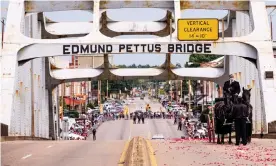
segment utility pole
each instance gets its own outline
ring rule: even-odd
[[[90,94],[91,100],[90,98],[91,105],[93,102],[93,82],[91,77],[90,82],[91,80],[90,85],[91,83],[90,88]]]
[[[3,50],[4,37],[4,30],[5,26],[3,25],[5,25],[5,21],[3,17],[1,21],[2,25],[2,40],[1,38],[2,42],[1,40],[2,44],[2,48]]]
[[[188,80],[189,92],[189,97],[188,95],[189,99],[189,111],[191,111],[191,80]]]
[[[90,89],[91,93],[91,105],[93,102],[93,89],[94,91],[93,85],[93,81],[91,77],[91,91]],[[92,68],[94,68],[94,56],[92,56]]]
[[[98,106],[100,106],[101,102],[101,80],[98,80]]]
[[[63,91],[61,99],[62,100],[61,103],[61,110],[60,108],[61,114],[61,120],[63,120],[64,110],[64,99],[66,87],[65,89],[65,83],[64,83],[60,86],[63,86],[61,91]]]
[[[172,85],[170,84],[172,84],[170,79],[169,83],[170,87],[170,101],[172,101]]]
[[[183,95],[182,97],[183,93],[182,95],[183,89],[182,91],[183,80],[181,80],[180,91],[180,105],[182,101],[182,99]]]
[[[108,99],[108,79],[107,81],[106,92],[107,90],[106,96]]]
[[[73,81],[73,109],[75,109],[75,102],[74,104],[75,96],[75,84]],[[73,69],[75,69],[75,56],[73,56]]]

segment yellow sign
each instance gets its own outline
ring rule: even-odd
[[[218,40],[219,36],[219,23],[218,19],[179,19],[178,22],[178,40],[183,41],[197,41],[201,40],[205,41]]]
[[[100,114],[103,114],[103,104],[100,104],[99,111],[100,109]]]

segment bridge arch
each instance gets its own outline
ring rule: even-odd
[[[267,123],[271,122],[275,116],[275,99],[276,95],[275,88],[276,87],[275,78],[269,78],[266,77],[269,71],[275,77],[275,65],[272,48],[272,43],[269,32],[268,20],[264,2],[255,2],[251,1],[242,3],[247,3],[247,7],[241,5],[233,6],[232,1],[225,2],[222,6],[228,9],[234,9],[239,15],[239,20],[245,19],[240,11],[245,10],[250,17],[246,18],[248,24],[242,26],[249,26],[250,22],[254,24],[252,32],[239,32],[240,34],[234,37],[230,37],[221,38],[216,42],[181,42],[177,40],[176,33],[172,33],[172,38],[168,37],[162,37],[158,39],[126,39],[124,40],[106,37],[99,32],[100,10],[99,4],[91,6],[85,6],[85,8],[93,9],[95,13],[93,16],[95,23],[92,31],[84,37],[65,39],[35,39],[25,36],[20,33],[20,23],[24,12],[35,12],[35,10],[57,10],[61,5],[51,6],[49,2],[43,2],[45,6],[40,2],[34,2],[39,6],[32,8],[26,8],[24,1],[11,1],[9,9],[4,46],[1,59],[1,122],[10,125],[17,121],[11,118],[15,114],[19,114],[13,105],[19,100],[15,97],[21,97],[18,89],[22,84],[18,81],[21,68],[18,64],[18,62],[34,60],[35,63],[39,58],[46,61],[45,57],[58,56],[63,55],[63,45],[98,44],[110,44],[116,47],[123,41],[126,44],[160,44],[161,49],[160,53],[168,53],[167,48],[169,44],[211,44],[212,54],[225,55],[230,58],[230,63],[237,66],[230,67],[229,71],[217,72],[213,78],[222,78],[216,81],[222,82],[226,79],[221,77],[234,73],[239,78],[239,73],[244,72],[250,75],[248,80],[241,79],[242,84],[256,87],[254,91],[256,97],[254,102],[255,106],[259,105],[256,109],[256,133],[261,133],[260,128],[264,126],[264,132],[267,133]],[[104,69],[98,69],[84,73],[78,80],[86,79],[86,76],[92,75],[100,79],[103,73],[109,75],[111,70],[116,74],[111,77],[118,79],[131,79],[122,74],[116,69],[110,69],[105,67]],[[186,7],[178,1],[162,2],[160,0],[160,4],[165,4],[175,8],[174,14],[176,19],[180,18],[180,10]],[[257,60],[257,68],[251,70],[255,72],[249,73],[249,68],[254,68],[248,62],[238,56],[255,59]],[[186,76],[180,71],[183,69],[169,70],[176,75],[172,79],[180,78]],[[45,81],[50,87],[58,82],[46,79]],[[125,49],[120,52],[117,47],[112,53],[128,53]],[[238,61],[243,61],[242,69],[238,68],[239,63],[233,63],[231,61]],[[56,73],[63,71],[59,71],[54,74],[59,80],[66,80],[61,76]],[[214,3],[213,5],[208,5],[208,8],[222,8]],[[68,4],[70,8],[80,8],[67,2],[63,2]],[[12,126],[14,132],[19,130],[18,126]],[[173,51],[169,53],[179,54],[184,53],[181,51],[177,52]],[[48,89],[42,88],[44,95]],[[52,117],[51,110],[46,114]],[[50,97],[45,95],[45,100],[49,100]],[[67,55],[72,55],[72,53],[66,51]],[[44,70],[36,66],[35,69],[40,70]],[[195,4],[191,3],[194,7],[199,8]],[[31,66],[25,66],[27,70]],[[38,74],[35,80],[39,80]],[[50,72],[46,70],[42,73]],[[16,116],[19,120],[21,116]],[[107,52],[99,52],[104,54]],[[153,78],[151,75],[147,77]],[[166,8],[166,5],[161,8]],[[79,3],[86,3],[81,1]],[[141,53],[142,51],[136,51]],[[42,65],[42,68],[46,67]]]

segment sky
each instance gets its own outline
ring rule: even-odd
[[[115,20],[122,21],[151,21],[156,20],[163,17],[166,13],[162,10],[154,9],[123,9],[118,10],[114,9],[115,10],[108,10],[107,13],[110,18]],[[130,65],[134,63],[138,65],[139,64],[144,65],[148,64],[153,65],[159,65],[165,62],[165,55],[159,54],[120,54],[113,56],[113,63],[117,65],[121,64]],[[46,13],[46,16],[52,20],[56,21],[67,22],[78,21],[83,22],[92,21],[93,16],[92,13],[80,11],[63,11],[61,12],[54,12]],[[228,11],[214,10],[202,10],[196,9],[198,10],[186,10],[181,13],[181,18],[222,18]],[[183,66],[190,56],[186,55],[176,54],[171,56],[172,64],[180,63],[181,66]],[[8,1],[1,1],[1,18],[6,18],[7,9],[8,5]],[[117,38],[152,38],[156,36],[120,36]],[[276,14],[276,9],[271,15],[275,24],[276,22],[276,17],[273,15]],[[270,5],[276,4],[276,1],[271,1],[266,3]],[[63,60],[70,61],[71,57],[62,57]],[[273,36],[276,40],[276,31]],[[276,25],[273,24],[273,29],[275,29]]]

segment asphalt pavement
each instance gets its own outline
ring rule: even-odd
[[[180,138],[181,132],[177,131],[172,119],[146,119],[144,124],[133,124],[133,120],[126,120],[122,119],[120,120],[108,121],[103,123],[97,130],[97,140],[93,141],[91,136],[85,141],[74,140],[68,141],[21,141],[3,142],[1,143],[2,155],[1,165],[6,166],[11,166],[15,165],[24,166],[49,166],[47,165],[56,166],[64,165],[69,166],[85,165],[106,166],[112,166],[117,165],[124,147],[125,142],[136,136],[141,136],[149,139],[155,134],[163,134],[165,138]],[[160,110],[161,104],[157,102],[153,102],[146,98],[142,100],[135,98],[134,103],[129,106],[130,112],[134,112],[136,109],[143,108],[149,103],[154,112]]]
[[[137,136],[141,136],[145,138],[151,139],[153,135],[159,134],[163,135],[165,139],[174,138],[179,138],[184,135],[182,131],[177,131],[177,126],[173,124],[173,119],[145,119],[145,124],[139,123],[141,124],[133,124],[133,120],[132,119],[128,120],[120,119],[118,120],[108,121],[103,123],[99,128],[97,131],[97,140],[105,141],[114,140],[129,140],[134,137]],[[160,107],[162,106],[160,103],[151,101],[147,98],[143,99],[145,100],[140,100],[139,98],[135,98],[134,103],[130,105],[129,106],[130,113],[133,112],[138,109],[145,109],[146,104],[150,104],[152,111],[155,112],[160,111]],[[91,134],[89,138],[88,136],[88,140],[92,140],[92,136]]]
[[[236,165],[240,166],[249,165],[253,165],[260,166],[265,165],[276,166],[276,140],[266,140],[254,139],[250,145],[237,147],[233,145],[219,145],[210,143],[206,140],[184,140],[178,139],[183,135],[183,131],[178,131],[176,125],[173,125],[173,119],[146,119],[144,124],[133,124],[133,120],[125,120],[123,119],[105,122],[97,129],[97,140],[93,141],[91,136],[85,141],[74,140],[70,141],[14,141],[1,143],[1,165],[6,166],[58,166],[62,165],[71,166],[89,166],[93,165],[98,166],[112,166],[117,165],[124,148],[126,142],[136,136],[141,136],[145,138],[151,139],[154,134],[162,134],[166,140],[152,140],[153,151],[158,165],[174,166],[191,165],[197,166],[202,165],[212,165],[216,166],[221,165]],[[129,105],[130,112],[134,112],[138,108],[145,107],[148,102],[153,111],[159,111],[161,105],[157,102],[153,102],[147,99],[143,100],[136,98],[133,104]]]

